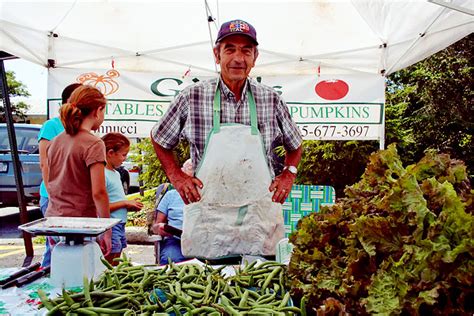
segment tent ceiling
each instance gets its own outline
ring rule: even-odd
[[[56,67],[90,68],[110,68],[112,59],[118,69],[167,73],[183,73],[189,68],[195,73],[209,74],[216,71],[212,56],[211,39],[215,39],[219,23],[235,18],[241,18],[251,23],[256,27],[260,44],[260,54],[253,75],[314,74],[320,69],[322,73],[390,73],[414,63],[444,48],[474,31],[474,20],[471,14],[474,4],[473,0],[453,0],[448,3],[457,8],[464,8],[465,12],[422,0],[403,1],[397,0],[365,0],[345,1],[341,0],[313,1],[227,1],[223,0],[193,1],[111,1],[2,1],[0,13],[0,49],[38,64],[48,66],[48,59],[54,60]],[[207,23],[207,17],[211,13],[216,22]]]

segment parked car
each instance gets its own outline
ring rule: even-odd
[[[128,193],[138,192],[139,190],[139,181],[138,181],[140,169],[136,162],[134,162],[132,157],[128,156],[126,160],[123,163],[121,167],[124,167],[125,170],[128,171],[129,177],[129,188]]]
[[[37,138],[42,125],[14,123],[18,151],[21,164],[21,169],[23,184],[26,200],[30,201],[39,199],[39,190],[42,178],[39,160],[39,146]],[[0,202],[6,205],[18,205],[17,191],[16,186],[13,163],[6,123],[0,123]]]

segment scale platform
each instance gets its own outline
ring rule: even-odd
[[[83,286],[83,282],[85,276],[89,281],[91,278],[95,279],[106,269],[100,259],[103,254],[98,244],[93,240],[83,240],[87,237],[95,237],[103,233],[108,229],[119,223],[121,219],[107,218],[65,217],[47,217],[25,224],[19,226],[18,228],[34,235],[59,236],[65,237],[65,239],[54,246],[51,256],[51,283],[59,287],[70,287]]]
[[[21,225],[18,228],[34,235],[61,236],[75,236],[94,237],[99,235],[120,222],[120,219],[110,218],[100,218],[78,217],[46,217],[48,218],[43,218]]]

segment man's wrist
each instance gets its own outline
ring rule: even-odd
[[[285,166],[283,170],[285,170],[292,174],[292,175],[296,176],[297,174],[297,168],[296,166],[288,165],[290,166]]]

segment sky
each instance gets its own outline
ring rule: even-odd
[[[24,84],[31,95],[30,97],[24,98],[12,98],[11,102],[23,101],[30,105],[30,109],[26,112],[29,114],[46,114],[47,82],[47,68],[38,65],[22,59],[14,59],[10,60],[5,60],[4,63],[6,71],[14,71],[16,79]]]

